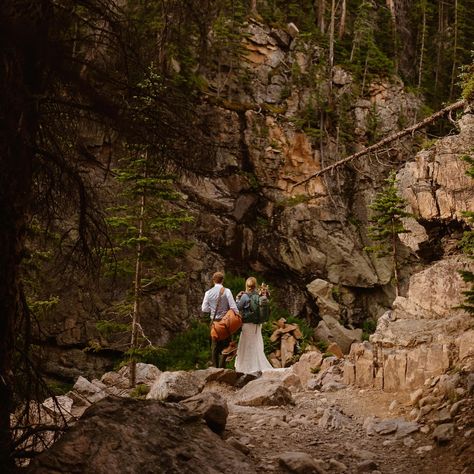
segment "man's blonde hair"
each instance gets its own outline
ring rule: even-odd
[[[246,281],[246,290],[253,290],[255,289],[257,285],[257,281],[255,277],[248,277]]]
[[[224,280],[224,273],[219,271],[217,272],[215,272],[212,277],[212,281],[215,283],[221,284]]]

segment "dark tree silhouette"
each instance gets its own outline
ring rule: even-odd
[[[114,0],[4,0],[0,5],[0,180],[0,464],[7,472],[14,469],[14,444],[9,415],[22,400],[17,388],[20,365],[31,368],[28,346],[31,321],[21,282],[21,263],[25,253],[25,236],[32,215],[48,224],[67,217],[68,228],[61,239],[65,259],[85,265],[91,263],[107,240],[102,214],[93,191],[98,171],[107,172],[107,163],[93,154],[81,136],[81,131],[99,127],[130,143],[146,143],[150,158],[178,168],[199,168],[200,162],[194,156],[206,158],[212,153],[198,118],[195,94],[190,93],[189,81],[169,74],[165,66],[156,72],[161,75],[161,86],[144,101],[140,97],[141,91],[137,84],[146,77],[154,59],[153,41],[144,46],[136,43],[152,33],[150,25],[137,21],[136,7],[122,10]]]

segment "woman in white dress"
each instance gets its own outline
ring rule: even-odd
[[[249,277],[246,281],[246,291],[238,294],[236,300],[237,306],[241,315],[243,316],[244,323],[243,323],[236,356],[235,368],[236,372],[251,373],[272,369],[273,368],[267,359],[264,353],[264,345],[261,330],[263,325],[250,322],[245,322],[245,315],[249,313],[250,309],[250,296],[257,293],[256,289],[257,283],[255,277]]]

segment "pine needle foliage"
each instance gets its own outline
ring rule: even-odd
[[[397,290],[397,297],[399,292],[398,265],[398,257],[397,247],[399,234],[411,232],[404,227],[403,219],[412,216],[406,209],[407,203],[398,193],[396,182],[396,175],[393,170],[387,179],[385,179],[386,186],[376,196],[373,202],[369,207],[373,212],[370,221],[372,224],[368,229],[368,236],[375,244],[364,248],[369,252],[374,252],[377,257],[391,256],[392,260],[394,279]]]

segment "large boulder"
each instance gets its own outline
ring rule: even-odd
[[[163,372],[153,385],[150,390],[146,398],[151,399],[167,401],[179,401],[193,396],[201,392],[205,384],[205,380],[192,372],[182,371],[178,371],[174,372]]]
[[[315,335],[318,339],[329,343],[336,342],[344,354],[348,354],[352,343],[355,342],[360,342],[362,337],[362,329],[350,329],[346,328],[334,317],[327,314],[322,316],[322,318],[315,331]]]
[[[308,381],[312,378],[313,374],[318,371],[323,361],[323,355],[318,349],[313,351],[309,351],[304,353],[296,363],[291,366],[291,370],[299,377],[301,384],[303,388],[307,388]]]
[[[204,392],[179,402],[193,413],[196,413],[202,416],[211,430],[217,433],[222,433],[225,428],[229,411],[226,400],[220,395],[214,392]]]
[[[178,405],[167,404],[157,401],[108,398],[94,405],[85,414],[51,449],[37,457],[26,471],[33,474],[86,473],[102,474],[117,473],[142,474],[146,472],[161,472],[187,474],[195,474],[197,467],[200,472],[235,472],[256,473],[255,467],[245,455],[224,441],[204,424],[200,416]]]
[[[236,405],[249,406],[273,406],[293,404],[294,402],[293,398],[289,389],[283,385],[283,383],[277,380],[269,380],[260,378],[250,382],[237,392],[233,400]]]
[[[313,296],[319,309],[319,313],[332,316],[337,319],[339,319],[341,309],[338,303],[334,299],[333,295],[335,290],[335,285],[321,279],[316,279],[307,285],[308,292]]]

